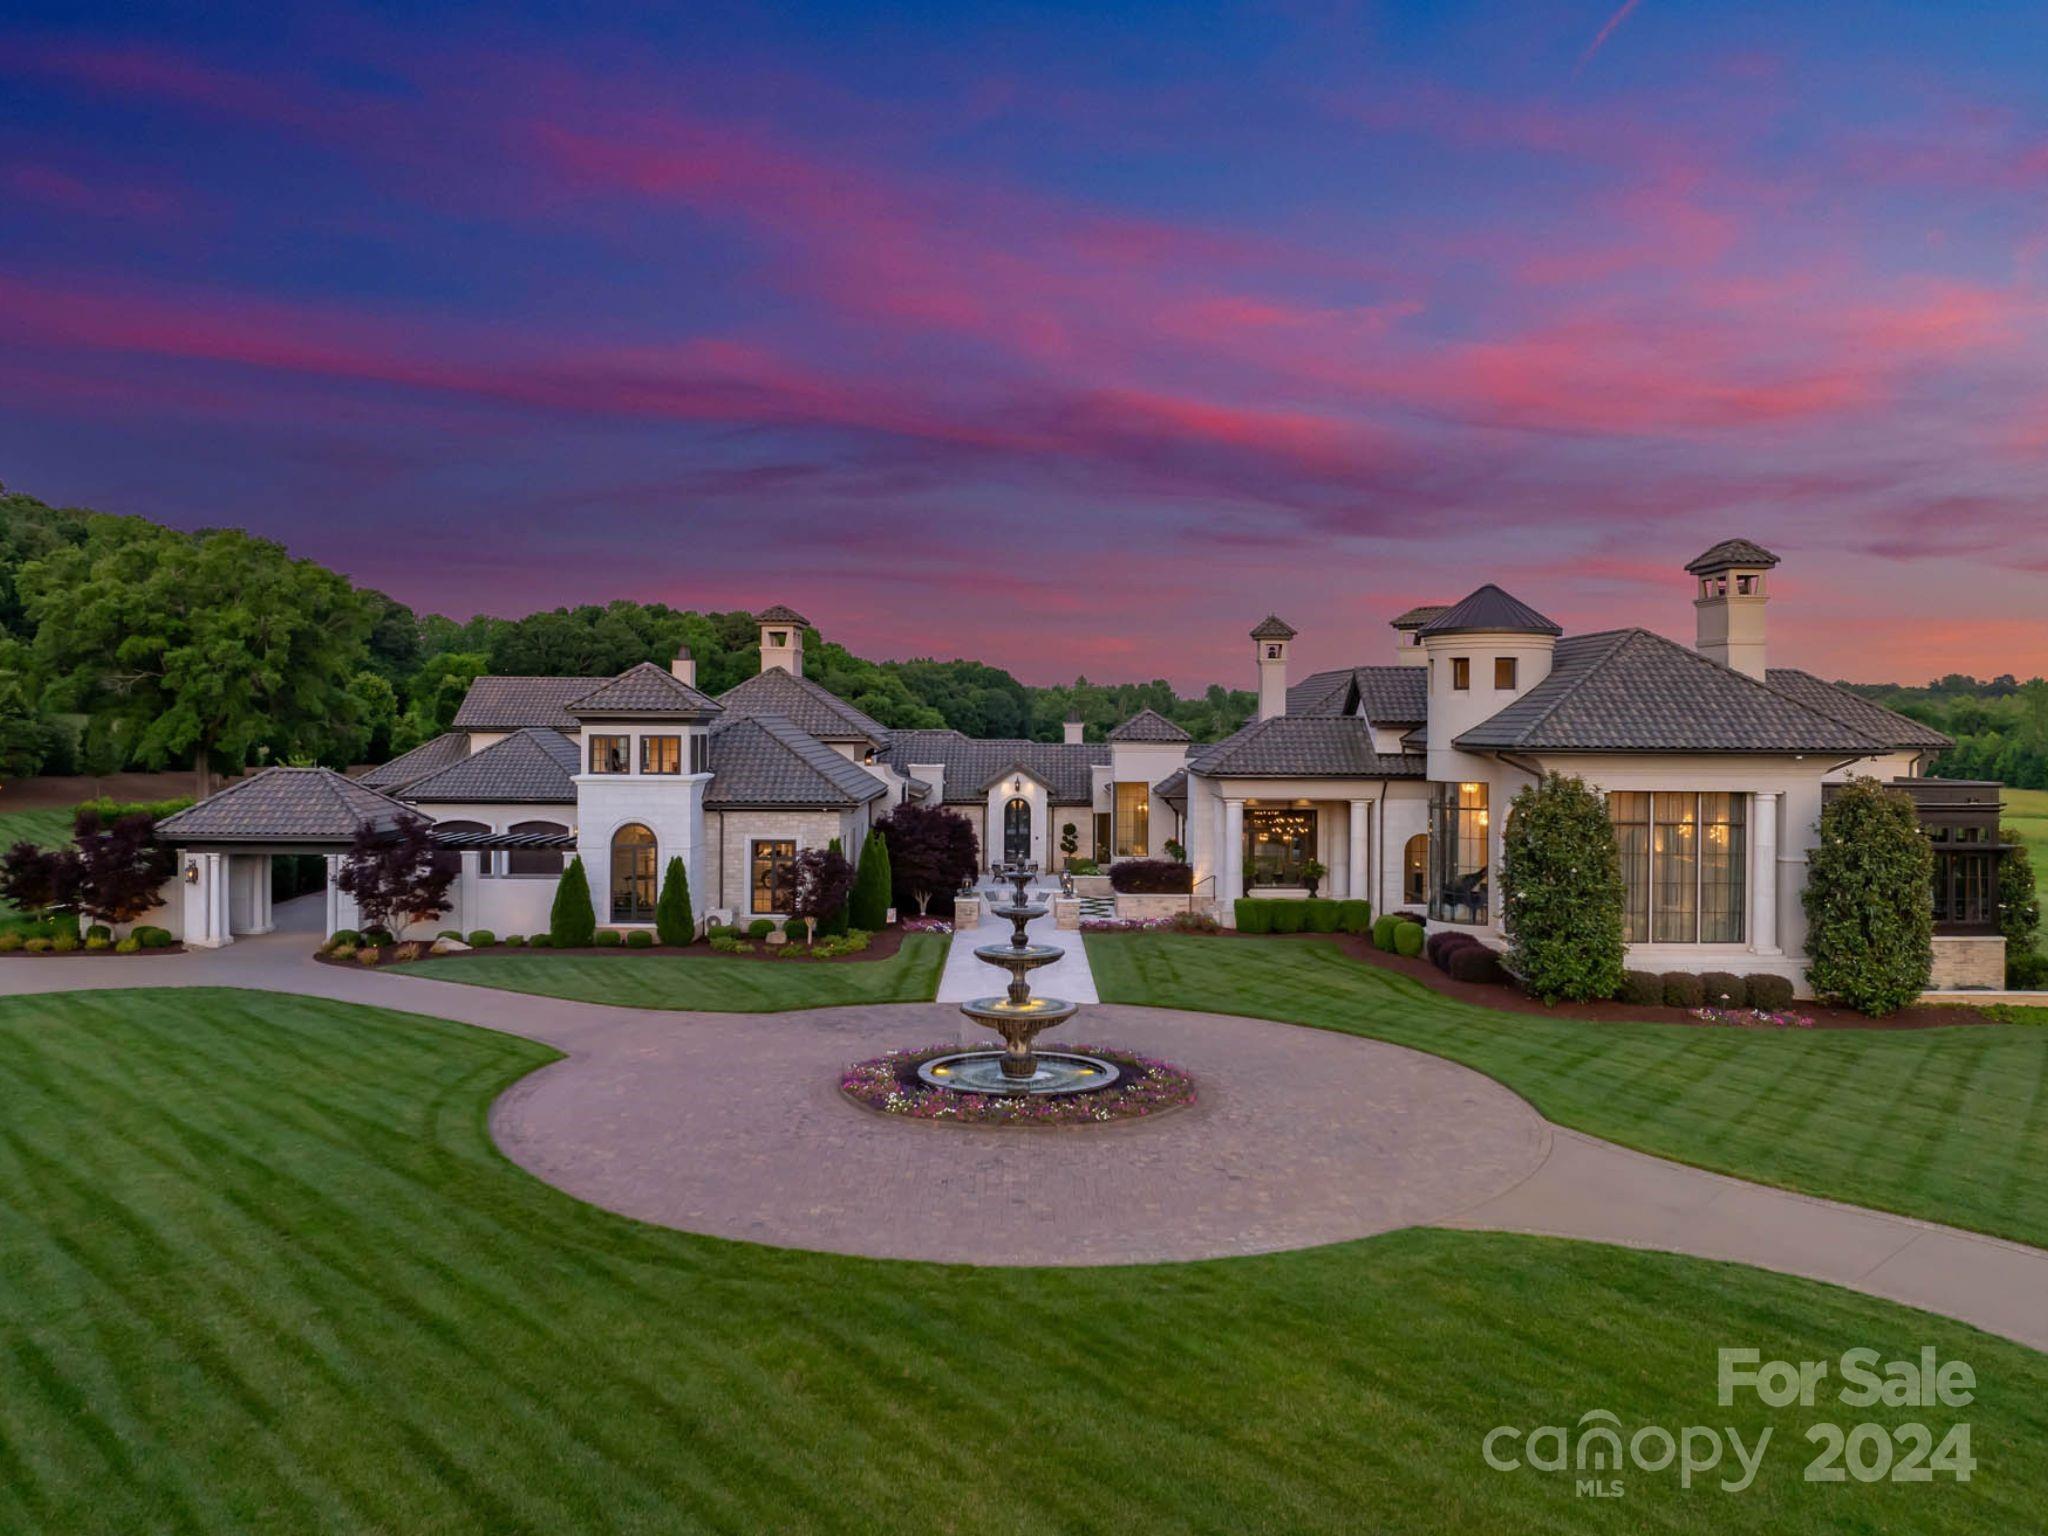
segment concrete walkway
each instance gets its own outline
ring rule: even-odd
[[[1043,882],[1031,892],[1033,901],[1049,908],[1046,915],[1027,923],[1026,932],[1032,943],[1061,947],[1066,951],[1058,962],[1031,973],[1033,992],[1080,1003],[1096,1003],[1099,997],[1081,933],[1057,930],[1050,906],[1058,888],[1056,882]],[[1009,942],[1013,931],[1010,921],[995,917],[984,900],[982,921],[974,930],[955,930],[937,993],[939,1002],[957,1003],[1001,992],[1007,986],[1009,974],[975,957],[973,950],[978,946]]]
[[[627,1214],[713,1235],[880,1257],[1002,1264],[1094,1264],[1226,1256],[1321,1244],[1418,1224],[1522,1232],[1656,1249],[1777,1269],[1937,1312],[2048,1351],[2048,1251],[1710,1174],[1550,1125],[1504,1086],[1459,1065],[1381,1042],[1263,1021],[1119,1006],[1094,1006],[1058,1035],[1076,1043],[1114,1043],[1179,1061],[1201,1080],[1202,1102],[1154,1120],[1061,1131],[1005,1131],[891,1121],[851,1106],[835,1090],[840,1066],[891,1047],[984,1037],[943,1004],[827,1009],[779,1015],[662,1012],[606,1007],[314,963],[296,903],[277,910],[288,930],[208,954],[0,962],[0,994],[152,986],[233,986],[312,995],[438,1016],[547,1041],[568,1058],[522,1080],[492,1108],[492,1131],[512,1159],[573,1194]]]

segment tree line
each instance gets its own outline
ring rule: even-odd
[[[0,775],[193,767],[201,794],[214,774],[280,762],[343,767],[386,760],[448,729],[469,683],[481,673],[610,677],[643,660],[667,664],[685,644],[696,657],[699,687],[721,693],[758,670],[758,627],[746,610],[703,612],[628,601],[560,608],[516,618],[428,615],[240,529],[175,530],[143,518],[56,507],[0,487]],[[1063,720],[1077,712],[1092,739],[1149,706],[1203,740],[1222,739],[1251,718],[1255,694],[1216,686],[1186,699],[1165,682],[1028,686],[1000,668],[969,660],[869,661],[811,631],[806,634],[806,674],[891,728],[953,728],[971,736],[1060,740]]]
[[[2009,673],[1985,681],[1963,674],[1950,674],[1920,687],[1893,685],[1848,685],[1857,693],[1942,731],[1956,743],[1930,769],[1935,777],[1997,780],[2011,787],[2048,790],[2048,679],[2036,677],[2022,683]]]

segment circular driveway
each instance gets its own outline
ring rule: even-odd
[[[966,1026],[950,1004],[825,1009],[780,1015],[649,1013],[576,1030],[570,1057],[518,1082],[492,1108],[492,1134],[514,1162],[579,1198],[635,1218],[696,1232],[783,1246],[890,1258],[1005,1265],[1070,1265],[1192,1260],[1317,1245],[1458,1216],[1528,1177],[1549,1152],[1550,1128],[1526,1103],[1487,1077],[1449,1062],[1374,1040],[1242,1018],[1095,1004],[1053,1038],[1067,1043],[1120,1046],[1167,1058],[1195,1074],[1201,1101],[1155,1119],[1068,1128],[984,1128],[897,1120],[851,1105],[836,1087],[845,1065],[891,1048],[995,1038]]]

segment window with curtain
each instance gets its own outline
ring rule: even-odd
[[[644,825],[629,822],[614,834],[611,846],[610,904],[612,922],[649,922],[653,920],[656,902],[657,843],[654,834]]]
[[[1248,807],[1243,811],[1244,839],[1244,873],[1247,886],[1294,886],[1307,884],[1301,867],[1314,857],[1317,843],[1317,813],[1311,808]]]
[[[1115,809],[1116,855],[1120,857],[1147,857],[1149,828],[1149,785],[1142,782],[1118,782],[1116,786]]]
[[[751,846],[750,871],[751,911],[756,914],[787,912],[793,892],[795,848],[793,840],[755,840]]]
[[[1490,819],[1487,784],[1479,783],[1431,783],[1431,847],[1435,870],[1431,884],[1429,915],[1437,920],[1463,924],[1483,924],[1489,920],[1490,850]]]
[[[1741,793],[1616,791],[1608,795],[1609,814],[1615,829],[1625,890],[1623,935],[1626,943],[1737,944],[1745,940],[1747,885],[1747,796]]]
[[[510,849],[506,856],[506,873],[511,876],[559,876],[565,867],[563,850],[555,848]],[[562,834],[568,831],[567,827],[558,823],[537,820],[514,823],[508,830],[514,833],[535,833]]]

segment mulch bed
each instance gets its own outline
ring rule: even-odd
[[[24,950],[0,951],[0,960],[26,959],[31,960],[102,959],[111,958],[124,960],[163,955],[185,953],[185,947],[181,942],[166,946],[141,949],[124,954],[112,949],[88,951],[82,947],[68,952],[47,951],[31,952]]]
[[[1702,1028],[1728,1027],[1694,1017],[1688,1009],[1664,1006],[1646,1007],[1617,1002],[1543,1003],[1514,986],[1457,982],[1422,957],[1406,957],[1378,950],[1365,935],[1335,934],[1256,935],[1227,930],[1222,936],[1249,941],[1335,943],[1345,954],[1364,963],[1409,977],[1439,994],[1461,1003],[1510,1012],[1594,1022],[1658,1022]],[[1995,1024],[1982,1009],[1962,1004],[1916,1004],[1880,1020],[1810,1001],[1794,1002],[1791,1011],[1812,1018],[1817,1029],[1904,1030]]]
[[[1123,1075],[1112,1086],[1094,1091],[1053,1096],[1024,1096],[969,1094],[930,1086],[917,1076],[918,1066],[935,1058],[959,1054],[964,1049],[958,1042],[900,1050],[854,1064],[843,1075],[840,1089],[851,1102],[874,1113],[927,1122],[1011,1128],[1095,1124],[1154,1117],[1195,1103],[1196,1084],[1186,1071],[1170,1063],[1123,1050],[1063,1042],[1042,1042],[1040,1048],[1098,1057],[1119,1067]]]
[[[876,931],[867,950],[835,957],[798,959],[786,958],[766,948],[751,953],[729,954],[714,950],[701,941],[684,948],[657,945],[645,948],[631,948],[623,945],[568,948],[497,945],[433,956],[437,960],[459,960],[479,956],[535,955],[544,956],[566,955],[641,959],[679,956],[745,963],[762,963],[801,967],[861,963],[890,959],[898,953],[906,936],[900,929]],[[321,950],[315,957],[323,963],[364,969],[363,963],[353,956],[340,960]],[[417,962],[379,961],[377,969],[384,965]]]

